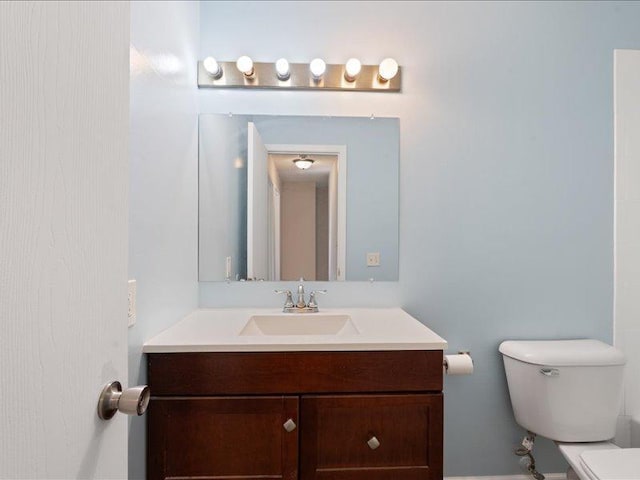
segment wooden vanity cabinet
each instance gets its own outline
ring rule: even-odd
[[[200,479],[373,480],[442,480],[443,401],[442,390],[442,351],[382,351],[376,352],[148,353],[148,378],[152,395],[148,413],[147,475],[150,480],[196,478]]]

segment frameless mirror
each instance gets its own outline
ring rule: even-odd
[[[394,118],[332,117],[202,114],[199,118],[199,281],[279,280],[356,281],[370,280],[389,281],[398,280],[399,119]]]

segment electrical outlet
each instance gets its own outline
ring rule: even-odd
[[[132,327],[136,322],[136,281],[137,280],[133,279],[128,281],[128,327]]]
[[[367,261],[367,265],[368,267],[375,266],[379,266],[380,264],[380,253],[378,252],[374,252],[372,253],[367,253],[366,259]]]

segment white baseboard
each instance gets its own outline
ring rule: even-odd
[[[531,480],[534,478],[530,475],[526,475],[512,475],[490,476],[477,476],[455,477],[444,477],[444,480]],[[558,473],[548,474],[544,473],[545,480],[566,480],[566,474],[562,473]]]

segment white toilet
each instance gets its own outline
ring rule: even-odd
[[[622,396],[623,374],[625,358],[621,351],[600,341],[584,339],[580,340],[537,341],[504,341],[499,348],[503,356],[509,390],[516,421],[528,431],[554,440],[571,467],[567,477],[585,480],[640,480],[640,449],[621,449],[608,441],[614,437]]]

